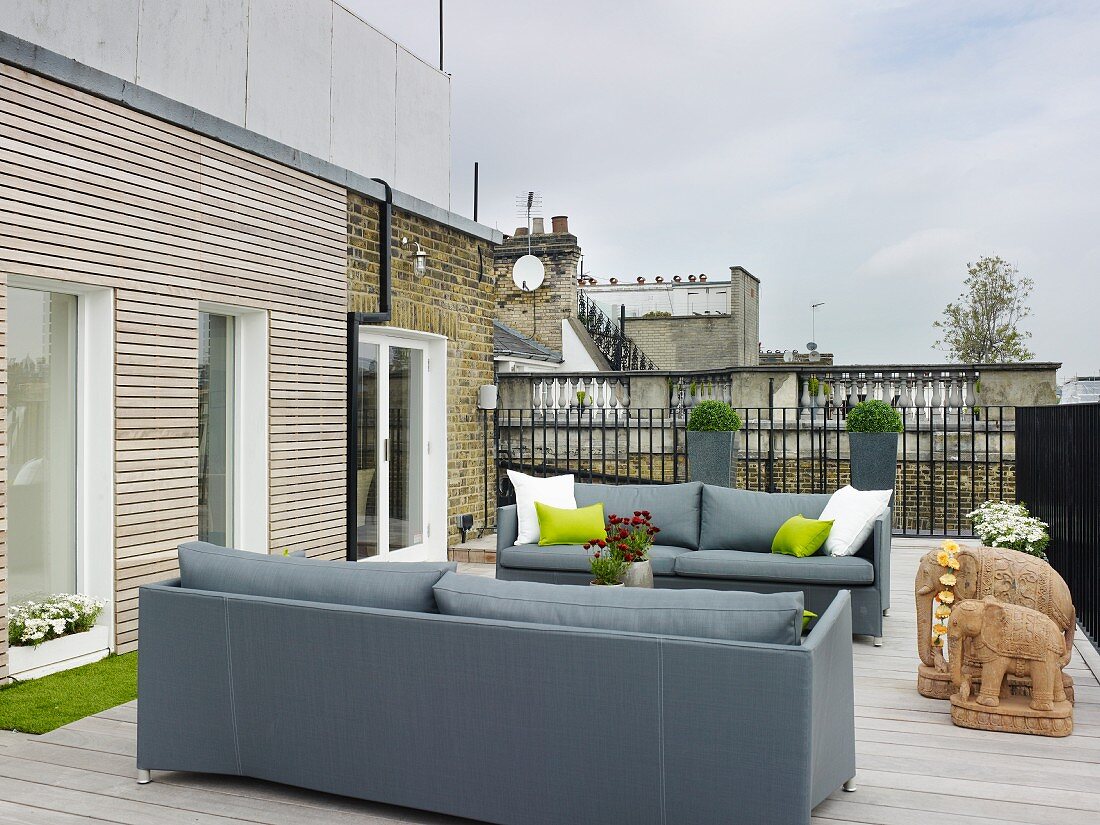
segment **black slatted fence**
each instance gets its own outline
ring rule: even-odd
[[[1017,413],[1017,499],[1026,504],[1032,514],[1049,524],[1052,541],[1048,554],[1052,564],[1068,583],[1073,595],[1079,622],[1095,645],[1100,637],[1100,404],[1068,404],[1059,406],[1018,408]]]

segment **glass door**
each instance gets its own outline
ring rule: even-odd
[[[430,363],[426,346],[413,340],[365,330],[359,331],[352,386],[352,461],[349,471],[349,501],[354,501],[349,557],[355,560],[373,558],[410,559],[422,556],[429,533],[425,505],[429,443],[427,435],[427,376]]]
[[[7,537],[9,605],[58,593],[79,593],[77,531],[77,297],[69,294],[8,286],[8,300],[6,445],[7,449],[8,533]]]

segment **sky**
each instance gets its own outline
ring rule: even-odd
[[[547,0],[446,0],[445,69],[452,77],[452,210],[471,215],[473,162],[480,164],[479,221],[509,233],[525,221],[516,217],[515,196],[532,189],[543,195],[545,217],[566,214],[584,252],[585,271],[599,278],[705,273],[727,277],[729,265],[741,265],[761,279],[761,340],[767,349],[804,349],[811,331],[811,303],[825,301],[817,313],[816,340],[841,363],[941,363],[932,323],[961,291],[968,261],[999,254],[1035,282],[1027,328],[1037,360],[1064,362],[1061,378],[1100,370],[1100,2],[840,0],[798,2]],[[438,0],[340,0],[349,8],[432,64],[438,64]]]

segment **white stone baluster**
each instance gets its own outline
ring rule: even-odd
[[[545,414],[545,401],[546,383],[545,379],[539,379],[536,381],[532,380],[532,387],[533,395],[532,402],[533,408],[541,414]]]
[[[558,378],[554,377],[551,390],[552,396],[552,409],[556,414],[561,408],[561,396],[562,388]]]

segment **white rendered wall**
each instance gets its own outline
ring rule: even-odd
[[[562,353],[563,361],[559,369],[568,372],[584,372],[599,371],[605,368],[601,366],[593,359],[573,328],[567,320],[562,320]]]
[[[450,205],[450,79],[331,0],[0,0],[0,30],[368,177],[383,177],[396,189],[447,209]]]

